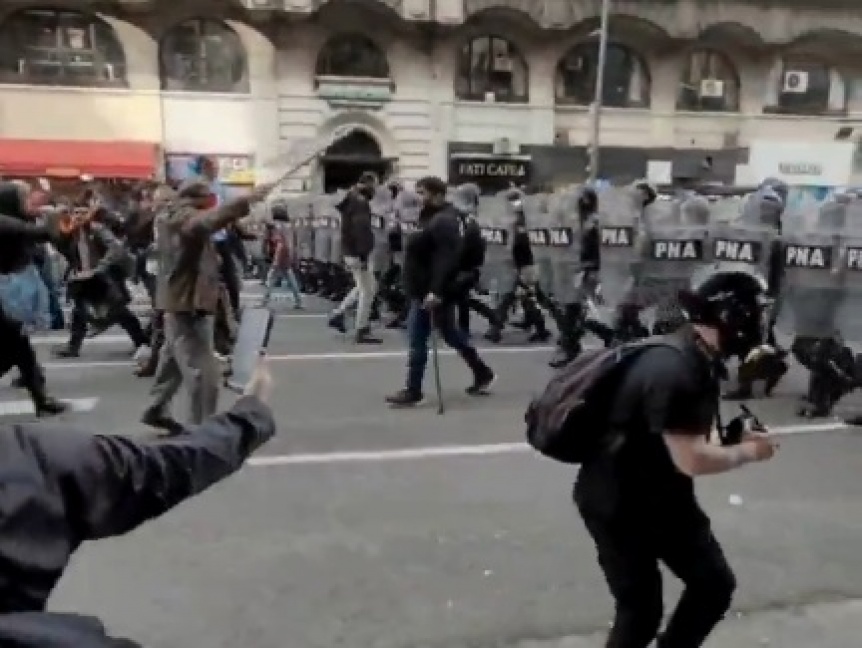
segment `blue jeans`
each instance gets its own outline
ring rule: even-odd
[[[445,343],[456,351],[465,361],[474,373],[485,368],[465,333],[455,325],[455,310],[453,305],[444,305],[434,309],[433,313],[424,307],[420,301],[413,299],[410,304],[407,322],[407,331],[409,351],[408,356],[408,369],[406,389],[414,393],[422,393],[423,380],[428,358],[428,342],[432,332],[432,325],[436,327]]]
[[[296,276],[291,267],[283,268],[272,267],[269,271],[266,281],[266,285],[265,300],[269,300],[273,289],[277,287],[283,287],[290,291],[293,297],[296,306],[300,306],[302,302],[301,294]]]
[[[38,267],[40,275],[48,291],[50,307],[51,328],[55,330],[61,330],[65,328],[65,319],[59,295],[59,289],[55,282],[52,271],[50,259],[46,253],[44,261]]]

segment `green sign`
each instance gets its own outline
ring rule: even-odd
[[[378,85],[358,83],[338,83],[320,82],[318,89],[318,97],[328,101],[338,103],[367,103],[380,104],[390,101],[392,97],[392,91],[389,85]]]

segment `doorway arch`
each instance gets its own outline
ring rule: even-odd
[[[349,134],[333,143],[320,158],[320,165],[322,170],[324,192],[329,193],[352,186],[364,172],[373,172],[382,180],[391,174],[393,158],[385,157],[382,146],[375,135],[363,128],[357,127]]]

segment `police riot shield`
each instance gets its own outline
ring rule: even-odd
[[[414,191],[404,190],[399,195],[396,201],[395,208],[395,217],[398,223],[402,233],[402,248],[406,237],[418,230],[418,222],[422,207],[420,197]]]
[[[311,224],[313,232],[313,248],[312,257],[315,262],[325,264],[330,263],[330,258],[334,228],[331,216],[334,205],[341,199],[343,195],[328,194],[315,197],[312,202]]]
[[[766,284],[769,278],[772,255],[781,253],[781,241],[777,225],[783,205],[779,203],[774,203],[771,196],[756,192],[746,198],[741,207],[740,216],[728,222],[713,221],[710,226],[707,256],[708,267],[704,269],[705,274],[738,273],[751,275],[755,281]]]
[[[834,262],[839,275],[844,298],[836,314],[836,328],[840,330],[846,340],[855,343],[862,341],[862,201],[855,199],[844,205],[845,225],[842,235],[838,259]]]
[[[376,271],[381,271],[386,268],[389,251],[388,240],[388,233],[395,209],[395,202],[388,186],[377,186],[374,198],[370,201],[371,221],[374,237],[374,249],[369,260],[370,266]]]
[[[299,197],[287,199],[286,204],[292,236],[289,241],[293,244],[294,256],[300,260],[307,260],[312,258],[313,252],[313,231],[311,225],[311,216],[310,197],[305,195]]]
[[[645,214],[643,238],[638,247],[641,261],[634,285],[636,297],[633,301],[643,307],[655,307],[654,320],[661,325],[672,325],[682,317],[677,298],[680,290],[689,286],[693,274],[704,264],[709,228],[709,206],[704,198],[696,196],[679,200],[664,200],[653,203]]]
[[[842,305],[845,295],[839,264],[846,206],[835,203],[825,203],[818,211],[817,215],[807,219],[813,225],[804,229],[793,229],[783,233],[783,249],[782,328],[786,327],[797,336],[810,337],[827,337],[836,330],[838,312]]]
[[[521,200],[523,206],[524,222],[526,226],[535,267],[537,283],[546,294],[553,293],[555,288],[554,263],[558,250],[552,240],[552,230],[554,230],[554,220],[548,210],[549,204],[547,196],[543,195],[523,196]]]
[[[540,238],[545,245],[546,255],[549,260],[550,275],[546,290],[559,305],[579,302],[581,286],[579,280],[581,231],[577,207],[578,192],[570,192],[551,194],[546,197],[547,207],[547,223]]]
[[[342,232],[341,227],[341,214],[336,207],[337,202],[334,196],[333,198],[325,207],[325,216],[328,220],[330,238],[329,263],[339,266],[343,264]]]
[[[608,304],[615,305],[621,301],[631,283],[633,264],[636,260],[635,243],[639,235],[639,223],[642,209],[638,203],[637,193],[629,188],[606,188],[598,193],[598,209],[601,239],[601,274],[602,292]]]
[[[501,296],[514,289],[515,281],[515,273],[510,250],[514,214],[505,192],[494,196],[481,196],[476,217],[487,245],[480,286],[488,291],[491,297],[492,305],[496,306]]]

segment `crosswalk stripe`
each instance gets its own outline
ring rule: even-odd
[[[28,399],[26,400],[0,401],[0,416],[14,416],[35,415],[35,409],[32,401]],[[94,410],[100,399],[97,397],[88,397],[84,398],[80,398],[60,399],[69,405],[69,409],[73,412],[89,412]]]

